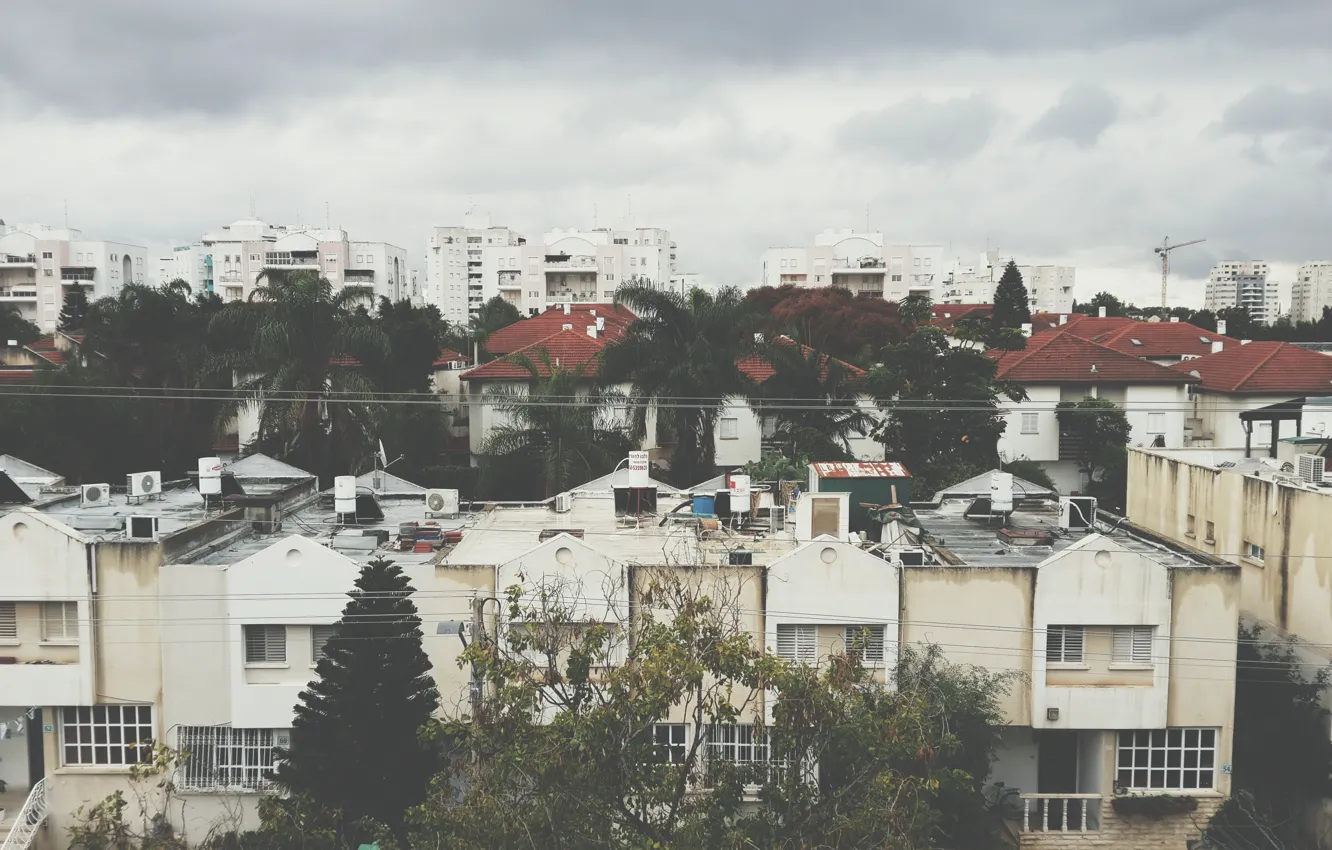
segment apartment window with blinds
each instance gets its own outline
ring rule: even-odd
[[[63,763],[68,766],[128,766],[148,761],[151,757],[153,736],[152,707],[147,705],[98,705],[78,707],[66,707],[62,709],[61,724]]]
[[[1119,731],[1117,752],[1116,785],[1124,790],[1167,790],[1210,789],[1214,787],[1216,747],[1216,730],[1205,728],[1172,728],[1160,730]]]
[[[280,664],[286,662],[286,627],[282,625],[246,625],[244,629],[245,651],[245,660],[247,664]]]
[[[1053,625],[1047,628],[1046,662],[1050,664],[1084,664],[1084,630],[1083,626]]]
[[[0,601],[0,642],[17,642],[17,620],[16,603],[11,601]]]
[[[777,624],[777,654],[780,658],[810,663],[817,661],[817,632],[815,626],[806,625]]]
[[[1152,655],[1154,628],[1150,626],[1124,626],[1114,628],[1112,646],[1112,663],[1119,664],[1150,666],[1153,662]]]
[[[43,641],[69,643],[78,641],[78,619],[77,602],[43,602],[41,606],[41,632]]]
[[[848,626],[845,630],[845,648],[848,655],[858,655],[863,663],[882,662],[884,658],[884,649],[885,627],[881,625],[864,625],[860,626]]]
[[[328,641],[333,635],[337,627],[336,625],[316,625],[312,627],[312,662],[316,663],[325,657],[325,647]]]

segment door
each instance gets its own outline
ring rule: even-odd
[[[1038,774],[1037,791],[1041,794],[1068,794],[1077,793],[1078,761],[1078,737],[1076,732],[1064,730],[1041,730],[1038,744]],[[1081,808],[1067,800],[1049,800],[1044,802],[1048,809],[1048,826],[1051,831],[1062,829],[1067,819],[1067,825],[1070,830],[1080,829]]]
[[[42,708],[36,708],[33,713],[33,717],[28,720],[26,729],[29,782],[29,787],[45,777],[44,754],[44,717]]]

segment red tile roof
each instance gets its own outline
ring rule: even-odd
[[[775,374],[775,369],[768,360],[759,354],[751,354],[737,361],[738,366],[743,374],[751,380],[757,383],[762,383]],[[867,374],[864,370],[844,361],[824,355],[826,359],[840,363],[848,377],[855,379],[863,377]],[[807,358],[816,350],[801,343],[800,347],[803,355]],[[777,340],[778,344],[787,345],[795,345],[794,341],[784,336]]]
[[[35,383],[35,379],[36,375],[34,370],[0,370],[0,385],[22,385]]]
[[[1284,342],[1266,341],[1246,344],[1228,345],[1220,352],[1174,364],[1169,368],[1185,373],[1196,372],[1202,379],[1200,389],[1213,392],[1302,395],[1332,395],[1332,357]]]
[[[569,314],[565,314],[562,308],[551,308],[536,316],[524,319],[490,334],[483,344],[487,351],[498,356],[512,353],[549,337],[562,329],[564,324],[571,324],[574,330],[585,334],[587,325],[594,325],[598,317],[605,318],[605,337],[616,338],[623,336],[624,329],[637,318],[626,306],[611,304],[573,305]]]
[[[986,353],[998,362],[997,378],[1023,384],[1052,383],[1106,383],[1129,384],[1139,383],[1176,384],[1190,382],[1190,377],[1174,370],[1112,349],[1083,338],[1068,330],[1051,330],[1034,334],[1028,339],[1026,349],[1019,351],[992,350]]]
[[[432,365],[436,367],[443,367],[457,361],[470,362],[471,358],[456,351],[451,349],[445,348],[440,351],[439,355]]]
[[[992,314],[993,304],[937,304],[932,306],[929,324],[950,333],[955,327],[958,321],[964,318],[986,319]]]
[[[574,369],[587,374],[595,372],[597,366],[593,361],[597,359],[606,345],[605,337],[591,338],[585,330],[571,329],[561,329],[544,339],[532,343],[510,354],[462,373],[461,379],[469,381],[504,380],[529,380],[534,376],[519,359],[524,356],[534,364],[540,377],[549,377],[551,370],[546,366],[543,354],[548,354],[551,366],[562,369]]]
[[[1206,330],[1185,322],[1134,322],[1090,337],[1093,341],[1127,354],[1147,358],[1181,357],[1187,355],[1202,357],[1212,353],[1212,342],[1221,340],[1227,348],[1239,344],[1238,340]],[[1085,336],[1080,325],[1070,332],[1080,336]]]
[[[68,361],[64,353],[57,346],[53,335],[43,337],[26,346],[27,350],[57,366],[63,365]]]
[[[237,434],[232,434],[221,437],[212,447],[212,451],[231,452],[235,452],[239,451],[239,438]]]

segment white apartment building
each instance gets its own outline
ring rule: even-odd
[[[1270,270],[1268,263],[1247,261],[1220,262],[1213,267],[1206,285],[1204,308],[1214,312],[1238,306],[1246,307],[1254,320],[1266,324],[1274,322],[1279,315],[1277,283],[1268,279]]]
[[[85,239],[80,231],[41,224],[4,224],[0,221],[0,303],[17,307],[21,315],[45,331],[54,331],[66,292],[75,285],[87,289],[90,300],[117,294],[125,283],[146,283],[147,252],[145,247],[118,242]]]
[[[883,233],[830,229],[816,235],[812,247],[771,247],[762,256],[761,285],[775,287],[786,285],[809,287],[838,285],[857,293],[872,293],[893,301],[901,301],[914,294],[935,297],[944,277],[944,248],[940,245],[925,244],[887,243]]]
[[[270,269],[302,268],[320,272],[336,288],[357,287],[374,296],[396,301],[413,297],[406,250],[388,243],[355,241],[342,228],[274,225],[253,219],[240,220],[205,234],[198,243],[176,247],[170,255],[158,259],[158,278],[162,283],[181,278],[196,292],[215,292],[226,302],[246,299],[263,273]]]
[[[947,304],[993,304],[995,289],[1010,259],[990,250],[981,255],[977,264],[973,266],[959,264],[954,267],[936,301]],[[1061,313],[1071,311],[1074,301],[1075,267],[1052,265],[1018,265],[1019,270],[1028,293],[1031,312]]]
[[[1308,321],[1316,321],[1321,318],[1323,308],[1332,306],[1332,261],[1315,261],[1302,264],[1297,271],[1292,290],[1290,317],[1293,322]]]
[[[508,227],[493,225],[487,213],[468,213],[461,226],[435,226],[429,238],[425,288],[421,296],[425,303],[437,305],[446,321],[462,324],[477,313],[485,302],[497,296],[521,308],[523,287],[520,277],[520,248],[526,244],[525,237]]]
[[[611,302],[619,286],[630,281],[660,287],[669,287],[676,270],[676,246],[667,230],[658,228],[639,228],[622,230],[600,228],[589,231],[555,229],[544,234],[542,245],[527,245],[521,253],[521,308],[530,315],[537,315],[553,305]]]

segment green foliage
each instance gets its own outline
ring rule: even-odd
[[[502,297],[497,295],[484,303],[478,313],[469,319],[469,328],[473,339],[483,342],[487,336],[495,331],[519,321],[523,317],[518,309]]]
[[[439,767],[433,751],[422,744],[417,735],[438,706],[439,696],[429,675],[430,663],[422,648],[421,620],[410,597],[413,590],[401,568],[380,557],[364,565],[337,627],[316,667],[316,677],[301,694],[293,723],[290,748],[281,753],[274,780],[289,793],[306,796],[323,806],[340,811],[339,829],[365,817],[399,830],[406,810],[422,801],[429,779]]]
[[[90,305],[89,304],[86,288],[80,286],[72,286],[66,291],[61,311],[58,318],[58,330],[67,332],[84,329]]]
[[[386,339],[387,345],[384,350],[372,345],[362,352],[362,364],[367,375],[380,391],[395,393],[424,393],[429,392],[433,365],[440,352],[442,341],[448,334],[447,325],[436,306],[415,307],[407,299],[394,303],[381,296],[373,324]]]
[[[1111,400],[1087,397],[1078,402],[1059,402],[1055,408],[1060,430],[1061,455],[1070,447],[1080,470],[1086,478],[1088,492],[1106,501],[1109,507],[1123,509],[1125,499],[1127,453],[1126,449],[1131,433],[1131,427],[1123,410]]]
[[[1197,798],[1189,795],[1169,794],[1156,794],[1154,795],[1119,795],[1112,798],[1111,804],[1117,814],[1127,817],[1144,817],[1152,819],[1158,819],[1173,815],[1196,811],[1198,806]]]
[[[1237,339],[1248,340],[1265,338],[1262,326],[1254,320],[1246,307],[1238,306],[1221,309],[1217,312],[1216,317],[1218,321],[1226,321],[1226,335]]]
[[[1072,311],[1098,317],[1100,308],[1104,307],[1106,311],[1106,317],[1122,317],[1126,316],[1135,309],[1132,305],[1126,305],[1121,299],[1109,292],[1103,291],[1097,293],[1089,302],[1075,303]]]
[[[826,354],[857,365],[867,365],[881,346],[902,341],[908,333],[901,307],[874,294],[856,294],[841,286],[803,287],[792,285],[777,287],[761,287],[747,291],[744,300],[760,314],[771,317],[762,322],[761,329],[767,339],[774,339],[783,334]]]
[[[1059,491],[1041,463],[1024,457],[1002,464],[1003,470],[1012,474],[1016,477],[1053,491]]]
[[[17,307],[10,304],[0,304],[0,343],[8,344],[8,340],[15,340],[21,345],[27,345],[39,339],[42,335],[40,329],[33,323],[23,318]]]
[[[790,457],[777,452],[763,452],[759,461],[752,461],[746,464],[744,471],[754,481],[790,481],[805,482],[808,478],[808,466],[809,460],[806,455],[800,454]]]
[[[722,402],[729,396],[745,396],[752,387],[738,367],[738,360],[754,348],[753,335],[762,319],[753,304],[745,301],[738,289],[727,286],[714,295],[697,289],[685,295],[644,285],[624,285],[616,291],[616,301],[628,305],[638,316],[620,339],[605,348],[601,375],[607,383],[633,382],[628,402],[635,415],[633,437],[640,437],[646,429],[648,408],[656,404],[659,433],[673,441],[669,476],[672,483],[685,487],[715,474],[715,430]]]
[[[823,461],[855,459],[849,442],[853,436],[863,437],[873,428],[874,420],[859,404],[859,374],[851,371],[842,363],[816,350],[805,351],[788,340],[779,340],[762,346],[760,356],[771,364],[775,373],[750,392],[749,403],[761,420],[771,417],[775,423],[770,440],[781,447],[781,453],[789,457],[801,455]]]
[[[1031,322],[1029,294],[1015,261],[1010,259],[995,289],[993,310],[991,316],[991,325],[996,328],[1018,328]]]

